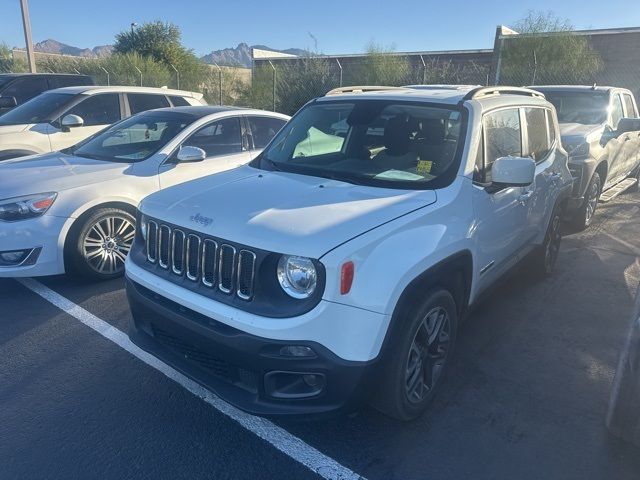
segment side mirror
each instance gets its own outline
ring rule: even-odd
[[[83,127],[84,121],[80,116],[69,114],[62,118],[61,122],[62,132],[69,132],[71,128]]]
[[[491,170],[492,186],[508,187],[527,186],[533,183],[535,176],[536,163],[533,159],[520,157],[501,157],[494,162]]]
[[[178,162],[194,162],[203,161],[206,157],[206,152],[202,149],[198,147],[192,146],[181,146],[177,154],[176,158]]]
[[[0,108],[13,108],[17,106],[17,101],[15,97],[11,96],[5,96],[7,97],[0,96]]]
[[[617,130],[616,134],[621,134],[629,132],[640,131],[640,118],[622,118],[618,124]]]

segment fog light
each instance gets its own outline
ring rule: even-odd
[[[317,375],[311,374],[305,374],[307,375],[303,375],[303,379],[306,384],[311,387],[314,387],[320,384],[320,379]]]
[[[314,357],[316,356],[315,352],[311,348],[307,346],[297,345],[288,345],[280,348],[280,355],[284,356],[297,357]]]
[[[0,252],[0,266],[13,266],[18,265],[24,261],[28,255],[31,250],[22,250],[8,251]]]
[[[325,375],[321,373],[273,371],[266,374],[264,378],[264,385],[265,393],[273,398],[284,399],[300,399],[313,397],[318,395],[325,389],[327,381]]]

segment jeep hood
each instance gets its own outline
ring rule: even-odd
[[[245,166],[236,169],[189,182],[157,192],[143,200],[139,209],[147,215],[179,226],[233,242],[270,251],[319,258],[335,247],[369,230],[436,201],[435,191],[411,191],[360,186],[328,179],[282,172],[268,172]]]
[[[8,198],[32,193],[51,192],[56,192],[109,180],[127,173],[132,168],[132,164],[110,162],[67,155],[57,152],[45,154],[28,156],[0,162],[0,198]]]

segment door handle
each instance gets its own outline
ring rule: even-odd
[[[533,190],[529,190],[529,191],[520,195],[519,194],[518,201],[523,205],[525,205],[528,199],[529,200],[531,198],[534,192]]]

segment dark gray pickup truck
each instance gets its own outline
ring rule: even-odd
[[[628,189],[637,185],[640,172],[640,121],[637,104],[631,91],[622,88],[599,86],[536,86],[531,88],[542,92],[555,107],[557,112],[563,145],[569,155],[569,167],[574,178],[573,192],[567,213],[577,228],[582,229],[589,227],[599,201],[605,201]]]

